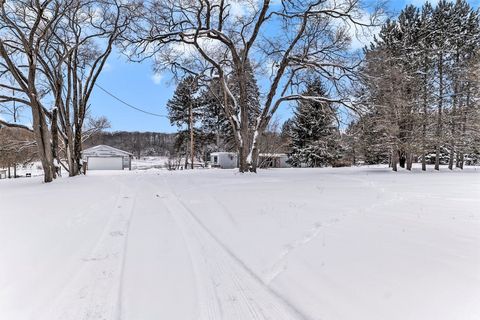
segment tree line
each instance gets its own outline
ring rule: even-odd
[[[359,0],[331,1],[318,0],[274,2],[183,0],[158,0],[149,2],[117,0],[87,1],[61,0],[0,0],[0,108],[13,103],[28,107],[31,112],[32,128],[2,120],[2,125],[31,131],[47,183],[55,178],[55,164],[60,163],[72,176],[80,173],[81,153],[86,138],[110,125],[107,120],[89,118],[89,102],[97,80],[114,48],[122,52],[132,61],[152,60],[157,72],[169,72],[180,84],[167,106],[172,124],[180,128],[174,148],[193,164],[195,154],[218,150],[235,150],[239,155],[239,171],[256,171],[260,149],[280,149],[287,145],[291,163],[297,166],[339,165],[360,160],[368,163],[389,162],[395,171],[398,165],[409,168],[418,157],[425,168],[428,161],[433,161],[436,169],[447,157],[450,168],[463,166],[467,154],[477,152],[479,126],[477,69],[478,65],[478,13],[464,0],[453,3],[443,0],[434,7],[427,3],[420,9],[408,5],[396,19],[386,21],[373,42],[359,55],[349,49],[353,37],[382,24],[383,7],[368,8]],[[296,109],[292,119],[281,127],[275,120],[278,109],[291,106]],[[347,112],[357,119],[348,124]]]
[[[240,160],[240,172],[255,171],[259,150],[259,137],[264,134],[280,106],[293,101],[312,99],[322,101],[324,97],[304,97],[299,93],[307,76],[315,74],[328,80],[332,88],[341,88],[343,81],[354,73],[355,63],[347,51],[351,36],[349,28],[362,28],[374,24],[377,11],[368,19],[360,1],[354,0],[333,3],[321,0],[290,1],[280,4],[267,0],[260,3],[248,1],[235,1],[159,0],[147,2],[128,0],[79,1],[75,0],[0,0],[0,103],[18,102],[30,108],[37,153],[42,163],[46,183],[55,178],[55,162],[63,164],[71,176],[79,173],[83,135],[91,94],[110,54],[115,46],[133,61],[153,59],[156,71],[169,71],[178,79],[193,76],[200,87],[211,87],[212,98],[219,102]],[[253,70],[262,76],[259,110],[252,110],[249,99],[248,74]],[[340,89],[337,100],[341,102]]]
[[[480,40],[479,12],[471,7],[465,0],[453,2],[442,0],[434,7],[428,2],[421,8],[409,6],[402,10],[397,19],[387,21],[373,42],[365,51],[365,58],[360,72],[361,80],[356,89],[357,100],[365,107],[361,118],[347,128],[351,150],[362,151],[366,163],[389,162],[395,171],[399,165],[410,170],[414,159],[422,163],[422,170],[426,170],[426,165],[431,162],[438,171],[441,164],[448,164],[449,169],[456,167],[463,168],[464,163],[478,160],[480,136],[479,84]]]
[[[413,162],[421,162],[424,171],[429,163],[438,171],[441,164],[447,164],[450,170],[455,166],[462,169],[465,164],[478,164],[480,157],[480,108],[478,102],[478,61],[480,29],[478,11],[473,9],[465,0],[455,2],[441,1],[434,7],[427,2],[421,9],[411,5],[401,11],[397,19],[386,21],[372,43],[364,49],[364,58],[355,74],[355,79],[349,92],[354,96],[354,120],[349,123],[342,114],[347,107],[333,97],[328,87],[332,83],[318,76],[304,77],[304,90],[297,93],[303,98],[295,103],[294,116],[284,124],[281,132],[267,130],[257,138],[260,142],[267,133],[276,137],[276,150],[286,151],[293,166],[317,167],[330,165],[337,166],[352,165],[360,163],[373,164],[388,163],[395,172],[398,166],[411,170]],[[222,129],[222,124],[229,122],[216,96],[221,96],[221,89],[213,83],[195,99],[196,112],[194,118],[209,122],[213,120],[224,140],[234,141],[233,133]],[[246,82],[254,94],[249,95],[250,113],[254,119],[261,107],[255,74],[250,71],[246,76]],[[193,129],[198,137],[209,131],[201,125]],[[174,119],[183,104],[170,104]],[[186,116],[184,124],[190,119]]]
[[[349,49],[353,31],[359,31],[377,24],[380,10],[367,10],[359,0],[333,1],[316,0],[275,2],[266,0],[258,3],[249,1],[183,1],[181,6],[176,0],[161,0],[146,4],[146,11],[134,22],[133,33],[129,34],[129,52],[134,59],[154,58],[157,71],[167,70],[180,79],[194,78],[196,87],[206,88],[221,111],[231,133],[228,137],[232,141],[239,156],[239,172],[255,171],[258,163],[260,141],[267,131],[279,108],[296,101],[336,102],[352,108],[345,88],[354,76],[358,62]],[[323,79],[332,94],[331,98],[320,96],[305,96],[303,92],[307,85],[307,79],[315,76]],[[261,78],[259,88],[259,104],[252,108],[252,88],[249,81],[252,70]],[[194,129],[190,120],[190,149],[194,149]],[[194,109],[189,114],[190,119]]]

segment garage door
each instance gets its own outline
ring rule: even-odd
[[[89,157],[88,160],[88,170],[123,170],[123,157]]]

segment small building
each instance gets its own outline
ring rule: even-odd
[[[210,154],[210,162],[212,167],[216,167],[224,169],[229,169],[236,168],[238,163],[237,156],[237,154],[233,152],[214,152]]]
[[[83,150],[82,155],[82,159],[84,163],[87,163],[87,170],[123,170],[127,168],[131,171],[131,161],[133,157],[133,154],[110,146],[104,145],[100,145]]]
[[[1,169],[0,170],[0,179],[6,179],[7,175],[7,170]]]
[[[258,167],[263,168],[286,168],[291,167],[289,163],[287,162],[288,158],[287,154],[279,153],[271,153],[267,154],[259,154],[258,165]]]

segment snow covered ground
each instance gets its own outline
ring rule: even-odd
[[[24,176],[28,173],[32,176],[43,176],[43,171],[42,166],[40,161],[37,161],[23,165],[17,165],[17,170],[16,172],[17,176],[22,177],[26,177]],[[10,168],[11,172],[11,176],[13,179],[14,172],[13,167]],[[1,168],[0,166],[0,170],[8,170],[8,168]]]
[[[0,319],[17,320],[121,319],[126,320],[175,319],[220,319],[403,320],[480,320],[480,168],[468,168],[463,172],[390,172],[387,168],[361,168],[264,170],[257,174],[241,175],[229,170],[165,171],[155,169],[129,172],[92,172],[87,176],[60,179],[50,184],[42,184],[40,178],[0,181]]]
[[[136,158],[132,159],[132,170],[145,170],[155,168],[159,169],[164,168],[166,168],[168,160],[168,157],[156,157],[150,156],[152,157],[146,157]]]

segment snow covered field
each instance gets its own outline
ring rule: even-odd
[[[140,158],[136,158],[132,159],[132,170],[145,170],[155,168],[159,169],[164,168],[166,168],[168,160],[168,157],[142,157]]]
[[[40,178],[0,181],[0,319],[17,320],[49,320],[112,319],[133,320],[168,319],[221,319],[402,320],[480,320],[480,169],[468,168],[463,172],[391,172],[385,168],[339,168],[335,169],[279,169],[244,175],[228,170],[168,171],[154,170],[91,173],[87,176],[60,179],[50,184],[42,184]]]

